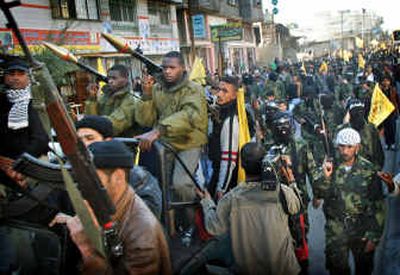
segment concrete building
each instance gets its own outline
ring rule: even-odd
[[[208,0],[196,0],[188,2],[187,0],[177,11],[180,36],[181,51],[185,54],[188,64],[191,65],[191,52],[192,42],[190,34],[193,28],[193,42],[195,50],[195,54],[203,59],[206,66],[213,73],[219,66],[218,58],[221,54],[223,67],[232,69],[235,72],[242,72],[254,66],[255,64],[255,41],[252,24],[254,22],[262,21],[263,16],[262,14],[261,1],[255,0],[230,0],[226,1]],[[224,25],[228,23],[239,24],[242,32],[238,39],[229,41],[216,41],[211,31],[212,26]]]
[[[176,5],[180,1],[124,0],[27,0],[20,6],[12,10],[18,24],[25,39],[30,46],[37,45],[43,40],[50,41],[67,46],[75,52],[81,53],[98,51],[102,52],[115,51],[113,47],[101,38],[101,32],[105,31],[123,37],[133,46],[140,46],[144,53],[157,60],[165,53],[172,50],[179,50],[179,44],[176,14]],[[11,48],[15,47],[17,43],[10,30],[3,27],[0,31],[0,38],[2,45]],[[4,27],[5,19],[1,13],[0,21]]]

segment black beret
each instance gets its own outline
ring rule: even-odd
[[[236,89],[239,88],[239,81],[236,77],[227,75],[226,75],[222,77],[220,81],[228,83],[234,86]]]
[[[5,72],[13,70],[18,70],[26,72],[30,71],[29,70],[29,66],[24,60],[17,58],[18,59],[13,59],[9,61],[5,64]]]
[[[104,138],[108,138],[113,136],[113,129],[112,122],[107,118],[102,116],[90,115],[86,115],[80,120],[75,123],[76,129],[85,128],[89,128],[94,130],[101,134]]]
[[[132,152],[124,144],[120,142],[115,140],[110,140],[112,141],[96,142],[93,143],[87,148],[92,152],[93,156],[93,161],[96,168],[102,169],[129,168],[129,169],[133,167],[134,158]]]

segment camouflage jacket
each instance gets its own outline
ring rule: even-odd
[[[357,157],[356,161],[349,171],[343,164],[334,165],[334,170],[331,178],[325,178],[322,169],[319,172],[315,179],[313,189],[315,197],[324,199],[324,211],[326,218],[343,224],[347,229],[350,234],[356,235],[377,242],[382,234],[384,221],[384,206],[382,185],[371,162],[361,157]]]
[[[133,128],[135,119],[134,114],[135,106],[137,102],[133,96],[129,88],[127,87],[116,92],[111,94],[105,86],[103,89],[103,93],[98,100],[88,99],[85,103],[85,113],[92,115],[98,115],[105,116],[110,119],[113,125],[113,132],[114,136],[119,136],[132,137],[135,133]]]
[[[264,95],[267,95],[268,93],[272,93],[275,97],[276,100],[285,100],[286,98],[286,90],[283,82],[279,80],[275,81],[267,80],[266,84],[265,85],[265,91]]]
[[[159,128],[161,134],[161,138],[168,142],[175,148],[179,150],[185,150],[199,147],[207,143],[207,131],[208,125],[207,104],[204,91],[201,86],[190,80],[186,76],[181,82],[174,86],[169,88],[162,84],[158,83],[153,86],[152,97],[143,97],[143,101],[136,105],[135,113],[138,123],[143,126]]]

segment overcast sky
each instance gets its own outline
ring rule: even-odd
[[[318,0],[278,0],[278,6],[279,12],[275,19],[276,22],[287,23],[297,23],[302,28],[308,28],[311,32],[314,27],[316,32],[321,32],[321,25],[319,22],[317,14],[324,11],[353,10],[360,10],[364,8],[368,11],[374,10],[377,15],[383,16],[384,20],[383,30],[389,30],[400,29],[400,0]],[[272,8],[271,0],[263,0],[263,7],[271,10]]]

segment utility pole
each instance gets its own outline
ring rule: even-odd
[[[364,8],[362,8],[362,28],[361,32],[363,44],[363,45],[365,49],[365,43],[364,34],[365,30],[364,32],[365,28],[365,17],[366,9]]]
[[[192,1],[194,0],[188,0],[188,26],[190,42],[190,64],[192,65],[195,59],[195,43],[193,25],[193,17],[192,19],[193,13],[193,5]]]
[[[344,22],[344,13],[347,13],[351,11],[348,10],[343,10],[339,11],[339,12],[341,16],[341,54],[343,59],[344,49],[344,32],[343,28]]]

